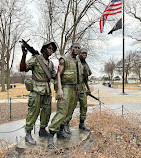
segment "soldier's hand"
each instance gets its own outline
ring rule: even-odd
[[[91,94],[91,92],[88,88],[87,93],[90,94]]]
[[[25,55],[27,54],[27,49],[22,45],[21,48],[24,56]]]
[[[63,90],[62,89],[58,89],[57,95],[58,97],[56,98],[61,99],[63,98]]]

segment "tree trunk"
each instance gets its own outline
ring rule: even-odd
[[[139,78],[141,84],[141,77],[139,73]]]
[[[126,73],[125,78],[125,84],[129,83],[128,82],[127,79],[128,73]]]
[[[9,64],[10,56],[9,49],[7,49],[7,53],[5,54],[7,54],[6,59],[6,76],[7,90],[11,89],[10,88],[10,71]]]
[[[7,80],[7,90],[11,89],[10,88],[10,75],[9,62],[7,62],[7,75],[6,73]]]
[[[74,29],[72,39],[72,43],[74,43],[76,38],[76,30],[77,26],[76,22],[77,18],[76,20],[77,16],[77,0],[76,1],[72,3],[75,3],[73,4],[75,7],[74,12],[74,16],[73,14],[74,18]]]
[[[0,91],[4,92],[5,90],[5,71],[4,66],[5,64],[4,59],[4,55],[2,51],[1,58],[1,82],[2,90]]]

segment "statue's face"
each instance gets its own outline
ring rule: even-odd
[[[87,51],[81,51],[79,55],[79,58],[83,60],[85,60],[87,56]]]
[[[51,43],[49,46],[45,48],[44,52],[47,56],[51,56],[54,51],[54,48]]]
[[[77,56],[80,52],[80,47],[79,43],[76,43],[72,45],[72,54],[73,56]]]

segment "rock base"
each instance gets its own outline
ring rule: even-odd
[[[77,126],[73,126],[75,127],[70,127],[70,129],[72,132],[71,138],[69,139],[58,139],[55,134],[54,139],[54,149],[58,150],[65,149],[69,149],[69,148],[77,146],[83,143],[83,141],[88,140],[90,136],[90,132],[79,129],[79,127]],[[37,144],[38,145],[32,146],[34,145],[30,145],[30,144],[25,142],[24,138],[22,138],[20,142],[17,145],[14,150],[15,151],[11,151],[15,154],[13,155],[17,155],[21,157],[25,151],[32,149],[38,151],[38,150],[41,151],[47,151],[51,149],[48,149],[48,141],[47,137],[39,137],[38,132],[34,133],[36,134],[32,134],[33,138],[36,140]],[[12,157],[12,152],[10,155],[9,153],[9,158],[11,154]]]

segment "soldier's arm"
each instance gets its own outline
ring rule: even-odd
[[[20,64],[20,70],[21,72],[26,70],[26,61],[25,63],[27,51],[25,48],[25,47],[22,46],[21,49],[22,47],[22,51],[23,53],[22,58]]]
[[[62,74],[64,71],[65,63],[64,59],[60,59],[58,69],[57,75],[57,79],[58,93],[57,91],[58,99],[64,98],[63,97],[63,92],[62,88],[61,79]]]
[[[89,77],[92,73],[87,63],[86,62],[86,66],[84,71],[85,75],[85,84],[87,88],[88,92],[90,92],[90,88],[88,84],[88,75]]]
[[[85,83],[85,84],[87,88],[87,90],[90,94],[91,93],[90,88],[88,84],[88,82]]]
[[[53,61],[52,64],[52,69],[51,74],[51,78],[55,80],[57,76],[56,71],[55,72]]]

